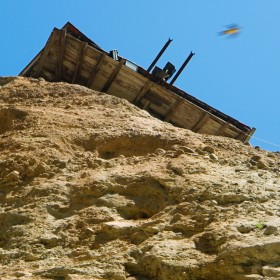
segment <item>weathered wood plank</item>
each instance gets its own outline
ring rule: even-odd
[[[247,133],[240,130],[239,129],[240,133],[239,134],[235,139],[242,141],[244,143],[248,143],[252,136],[256,130],[257,129],[253,128],[251,130],[247,132]]]
[[[122,67],[118,75],[118,79],[114,82],[114,87],[117,83],[120,87],[121,86],[126,90],[127,88],[132,90],[134,96],[133,97],[132,99],[134,99],[136,95],[140,92],[146,82],[147,79],[136,72],[132,72],[131,69],[125,66],[123,67]],[[111,87],[110,90],[111,92]]]
[[[153,82],[149,81],[147,82],[146,82],[142,89],[139,93],[135,98],[133,101],[133,104],[137,104],[140,100],[141,99],[142,99],[151,88],[153,84]]]
[[[196,132],[200,132],[199,131],[206,123],[210,118],[210,117],[209,113],[206,112],[196,124],[192,129],[192,131]]]
[[[94,83],[96,76],[100,70],[102,66],[104,59],[105,61],[106,54],[104,53],[103,52],[100,56],[96,66],[93,70],[90,76],[90,78],[88,82],[88,87],[91,88]]]
[[[217,135],[217,133],[221,127],[222,125],[223,127],[224,122],[223,122],[219,119],[218,119],[213,116],[211,116],[204,125],[200,128],[198,132],[202,134],[206,134]],[[228,129],[226,132],[230,132]]]
[[[219,135],[223,135],[225,131],[230,125],[230,124],[231,123],[225,122],[218,131],[217,133],[218,137]]]
[[[248,134],[246,134],[246,136],[244,140],[244,143],[248,143],[250,140],[252,136],[256,130],[256,128],[252,128]]]
[[[83,42],[81,45],[80,50],[77,57],[75,66],[74,73],[72,79],[72,83],[75,83],[78,75],[79,75],[79,73],[82,63],[83,63],[85,54],[88,44],[87,42]]]
[[[143,109],[146,110],[147,110],[151,103],[152,102],[148,100],[147,99],[144,103]]]
[[[174,104],[166,115],[164,119],[164,121],[169,122],[172,117],[176,112],[176,111],[181,105],[184,101],[183,99],[178,99],[180,100],[176,100],[178,101]]]
[[[104,86],[102,90],[103,92],[107,92],[113,82],[116,78],[121,68],[124,64],[126,60],[125,59],[121,59],[121,60],[115,68],[111,74],[108,80]]]
[[[238,140],[239,140],[243,142],[244,142],[244,140],[246,137],[247,136],[245,132],[241,131],[240,131],[238,135],[236,135],[238,136],[234,138]]]
[[[64,55],[65,49],[66,31],[65,29],[61,29],[60,31],[59,29],[59,36],[58,53],[58,57],[57,61],[56,72],[55,77],[56,75],[56,81],[60,81],[61,79],[62,66]]]
[[[59,30],[55,29],[56,30],[53,30],[49,39],[44,48],[40,58],[39,59],[38,65],[36,70],[34,74],[33,73],[33,77],[38,78],[40,75],[43,67],[48,57],[49,53],[50,50],[53,44],[57,38],[59,33]]]

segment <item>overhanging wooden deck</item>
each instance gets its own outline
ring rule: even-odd
[[[147,110],[152,115],[160,119],[171,123],[176,126],[188,129],[202,134],[219,135],[232,138],[237,139],[245,143],[249,141],[255,130],[231,117],[221,112],[174,86],[164,81],[159,82],[157,78],[139,66],[124,58],[118,56],[114,57],[109,53],[105,51],[88,38],[70,23],[68,23],[61,29],[54,28],[45,46],[39,53],[25,68],[19,75],[30,77],[42,77],[48,81],[61,81],[83,85],[92,89],[110,94],[125,99],[143,109]]]

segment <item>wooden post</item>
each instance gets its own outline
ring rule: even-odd
[[[171,108],[167,114],[164,119],[164,121],[169,122],[170,120],[173,116],[177,110],[183,103],[184,102],[183,99],[179,99]]]
[[[133,104],[137,104],[140,100],[141,99],[142,99],[151,88],[153,84],[153,82],[149,81],[148,80],[139,93],[134,99],[132,102]]]
[[[61,29],[60,31],[59,29],[59,39],[57,61],[56,74],[55,72],[56,81],[60,81],[61,79],[62,66],[64,55],[65,49],[66,31],[65,29]]]
[[[121,60],[115,68],[111,74],[111,75],[105,85],[102,90],[103,92],[107,92],[113,82],[117,76],[121,68],[124,64],[126,60],[125,59],[121,59]]]
[[[244,142],[244,143],[248,143],[255,132],[256,130],[257,129],[253,127],[250,131],[248,135],[247,133],[247,136]]]
[[[218,131],[217,133],[218,137],[219,135],[223,135],[224,131],[231,125],[229,124],[231,123],[225,122]]]
[[[85,54],[88,44],[87,42],[83,42],[82,44],[76,60],[76,63],[73,76],[72,79],[72,83],[75,83],[77,79],[77,78],[79,75],[80,69],[84,59]]]
[[[206,123],[210,118],[210,114],[207,112],[205,112],[205,113],[200,119],[197,123],[192,129],[192,131],[196,132],[200,132],[199,131]]]
[[[43,50],[41,55],[40,56],[37,68],[34,74],[33,75],[34,78],[38,78],[40,75],[43,67],[45,63],[51,48],[53,44],[58,36],[59,29],[54,29],[51,34],[49,39],[46,44]]]
[[[100,70],[103,62],[106,56],[105,52],[104,54],[103,52],[100,56],[98,61],[97,64],[93,70],[91,74],[88,82],[87,87],[92,88],[92,86],[94,83],[96,76]]]
[[[146,100],[142,109],[145,110],[147,110],[151,103],[149,100]]]

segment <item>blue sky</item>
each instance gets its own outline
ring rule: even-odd
[[[250,143],[270,151],[280,151],[280,133],[279,128],[280,112],[279,108],[280,94],[280,16],[280,0],[237,0],[233,1],[221,0],[140,0],[99,1],[93,0],[50,0],[46,1],[34,0],[3,0],[1,4],[1,15],[0,76],[16,76],[44,46],[54,26],[61,28],[68,20],[105,50],[117,49],[120,55],[147,69],[168,38],[174,39],[156,66],[163,67],[168,60],[178,69],[192,50],[195,55],[175,83],[175,85],[202,101],[248,125],[257,129]],[[217,35],[218,32],[224,30],[228,24],[237,24],[242,27],[240,35],[232,39]]]

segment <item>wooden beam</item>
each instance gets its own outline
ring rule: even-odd
[[[182,103],[183,105],[184,100],[182,99],[180,99],[176,101],[175,104],[174,104],[166,115],[164,119],[164,121],[169,122],[170,120],[174,115],[177,110],[181,105]]]
[[[38,78],[40,75],[43,67],[46,61],[51,48],[53,44],[58,36],[59,29],[54,29],[51,34],[49,39],[46,44],[39,59],[38,65],[36,70],[34,74],[33,75],[34,78]]]
[[[151,103],[149,100],[146,100],[143,107],[144,110],[147,110]]]
[[[245,142],[245,137],[246,139],[247,135],[245,132],[241,131],[240,132],[237,137],[234,138],[242,142]]]
[[[148,80],[139,93],[134,99],[132,102],[133,104],[137,104],[140,100],[141,99],[142,99],[151,88],[153,84],[153,82],[149,81]]]
[[[66,35],[66,31],[65,29],[61,29],[60,31],[59,29],[59,37],[58,52],[56,70],[55,78],[56,76],[56,81],[60,81],[61,79],[62,65],[64,56],[65,48]]]
[[[103,62],[106,56],[106,54],[104,53],[102,53],[99,58],[97,64],[91,73],[90,77],[88,81],[87,87],[91,88],[94,83],[96,77],[101,68]]]
[[[223,135],[224,131],[231,125],[229,124],[231,123],[225,122],[218,131],[217,133],[218,137],[219,135]]]
[[[77,56],[76,63],[73,76],[72,79],[72,83],[75,83],[79,74],[81,66],[83,62],[85,54],[88,44],[87,42],[83,42],[81,45],[79,52]]]
[[[160,95],[158,95],[154,92],[153,91],[149,91],[149,94],[147,94],[142,98],[138,104],[141,102],[141,104],[144,99],[145,99],[144,103],[146,103],[146,101],[147,101],[154,105],[158,107],[162,107],[163,103],[163,102]]]
[[[242,141],[244,143],[248,143],[252,136],[256,130],[257,129],[253,128],[247,133],[243,131],[240,132],[240,133],[235,139]]]
[[[192,131],[196,132],[200,132],[199,131],[205,124],[210,118],[210,115],[207,111],[200,119],[197,123],[192,129]]]
[[[121,68],[124,64],[126,60],[122,58],[121,60],[115,68],[111,74],[105,85],[102,90],[102,92],[107,92],[113,82],[116,78]]]
[[[248,134],[246,134],[246,139],[245,137],[244,143],[248,143],[256,130],[256,128],[252,128]]]

